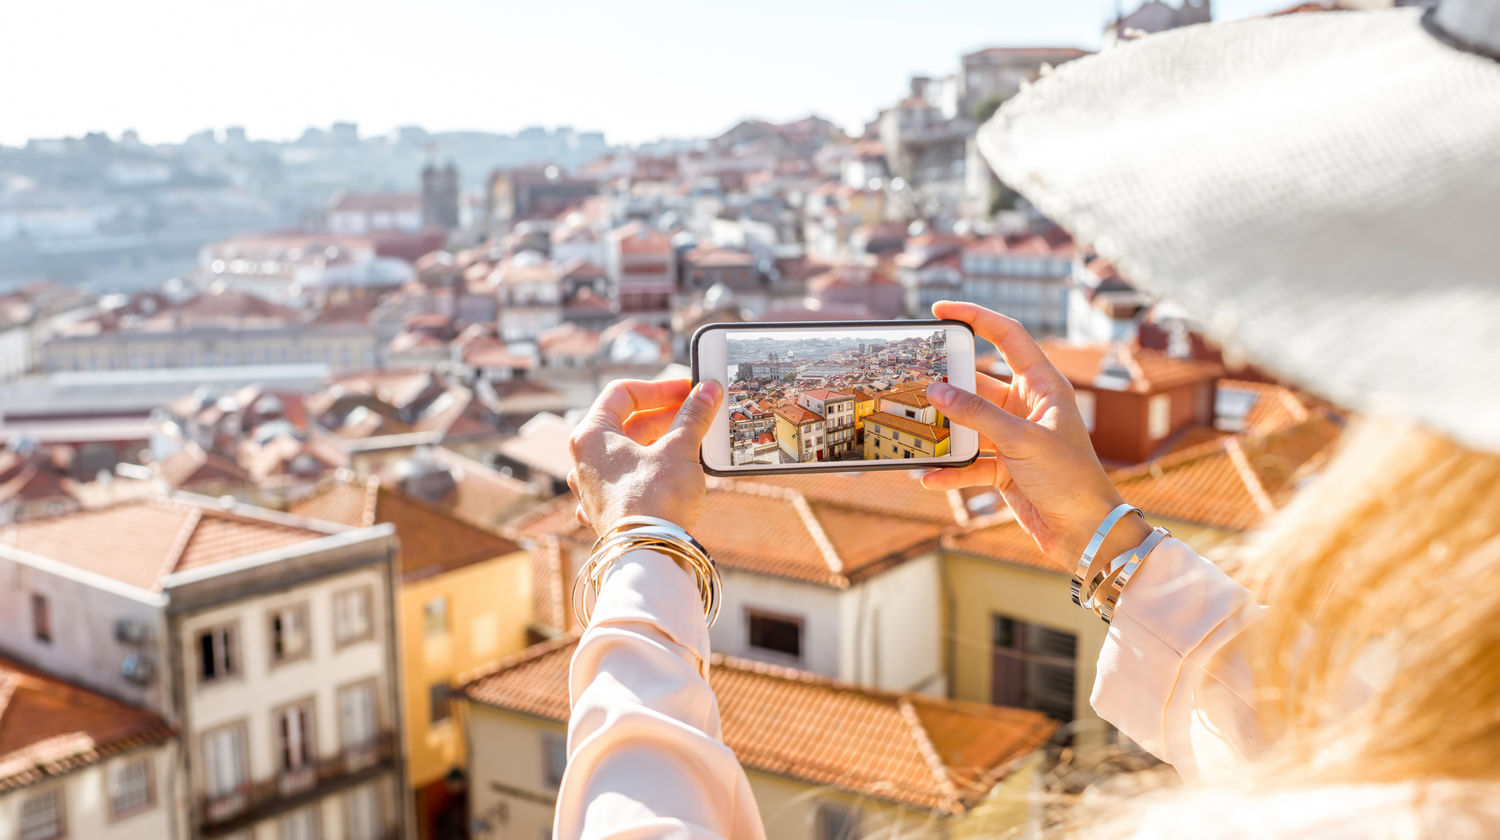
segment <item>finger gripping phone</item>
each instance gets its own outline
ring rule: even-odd
[[[720,476],[959,466],[974,462],[979,450],[976,431],[951,423],[926,396],[931,382],[943,381],[970,392],[976,387],[974,336],[969,326],[952,320],[884,321],[708,324],[696,331],[691,346],[693,380],[715,379],[724,384],[727,394],[700,451],[705,471]]]

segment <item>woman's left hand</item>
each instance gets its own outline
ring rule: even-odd
[[[644,515],[666,519],[688,530],[695,526],[701,514],[706,492],[706,479],[700,463],[700,447],[723,397],[723,385],[708,379],[694,387],[688,379],[662,381],[616,380],[608,384],[570,437],[569,448],[574,464],[567,481],[579,500],[576,516],[600,535],[625,516]]]

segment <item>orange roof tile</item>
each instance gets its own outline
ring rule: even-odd
[[[853,395],[848,393],[820,388],[802,391],[804,395],[820,401],[840,401],[852,399]]]
[[[521,547],[507,538],[463,521],[392,488],[380,484],[376,478],[333,481],[310,497],[291,504],[292,514],[311,518],[323,518],[353,527],[363,527],[379,523],[392,523],[399,541],[401,569],[405,581],[415,581],[521,551]]]
[[[1228,379],[1218,381],[1219,392],[1239,392],[1254,396],[1254,401],[1243,420],[1242,432],[1249,434],[1262,434],[1274,432],[1308,419],[1316,406],[1290,389],[1283,386],[1267,383]]]
[[[173,499],[128,501],[117,505],[22,522],[0,532],[0,543],[135,587],[154,592],[161,591],[164,577],[174,572],[203,567],[328,536],[329,531],[291,525],[220,508]]]
[[[946,533],[942,543],[944,550],[1059,574],[1070,574],[1071,570],[1048,559],[1007,511],[975,522],[971,527]]]
[[[776,407],[773,413],[793,424],[798,426],[814,422],[821,422],[824,418],[816,413],[795,404]]]
[[[925,394],[926,383],[914,385],[900,386],[875,395],[877,399],[888,401],[917,408],[924,408],[931,405]]]
[[[710,477],[704,512],[693,532],[723,568],[776,576],[845,589],[936,547],[943,525],[953,522],[951,510],[943,520],[930,507],[919,517],[890,511],[901,503],[896,499],[853,505],[831,501],[838,493],[828,493],[824,500],[778,483]],[[593,534],[573,517],[576,501],[572,494],[565,494],[515,524],[517,535],[535,540],[551,535],[580,543],[592,542]],[[944,494],[930,494],[946,506]]]
[[[709,681],[718,701],[725,743],[746,768],[947,814],[961,814],[974,806],[1017,762],[1046,742],[1058,725],[1038,712],[872,690],[790,669],[713,655]],[[468,683],[462,693],[476,703],[561,722],[568,720],[568,667],[578,639],[565,636],[532,648]]]
[[[1125,345],[1119,347],[1124,368],[1131,376],[1126,390],[1139,393],[1153,393],[1187,384],[1217,379],[1225,374],[1223,366],[1215,363],[1174,358],[1158,351]],[[1044,340],[1041,347],[1055,367],[1074,385],[1093,386],[1100,373],[1101,364],[1112,348],[1105,344],[1078,345],[1056,340]]]
[[[913,435],[929,441],[939,442],[948,438],[951,434],[950,430],[941,426],[894,415],[883,411],[877,411],[865,416],[865,422],[867,431],[872,424],[882,426]]]
[[[97,763],[113,755],[143,746],[163,743],[173,736],[170,725],[154,712],[122,703],[0,657],[0,793]]]

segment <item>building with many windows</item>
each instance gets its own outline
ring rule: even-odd
[[[529,621],[530,562],[521,547],[490,529],[439,508],[446,499],[483,488],[460,488],[452,466],[429,455],[400,462],[384,483],[378,478],[335,480],[290,507],[298,515],[360,527],[389,522],[400,542],[400,580],[396,609],[401,655],[409,791],[419,840],[459,838],[467,811],[459,783],[465,764],[465,736],[450,703],[449,691],[460,682],[459,676],[526,647]]]
[[[170,782],[179,760],[177,742],[166,719],[152,710],[127,704],[0,656],[0,766],[0,837],[22,840],[54,840],[67,837],[124,840],[157,840],[173,836],[182,816]],[[33,599],[29,617],[33,635],[50,639],[57,631],[47,602]]]
[[[176,837],[275,840],[327,837],[385,840],[405,831],[404,763],[400,760],[401,714],[393,601],[396,545],[389,525],[353,529],[201,497],[180,496],[131,502],[20,523],[0,533],[0,574],[13,583],[0,596],[0,643],[9,657],[118,700],[154,711],[174,727],[180,749],[169,771],[155,777],[161,801],[182,803]]]
[[[797,397],[799,406],[822,416],[824,420],[829,459],[836,459],[851,451],[854,443],[855,399],[852,394],[820,388],[800,392]]]

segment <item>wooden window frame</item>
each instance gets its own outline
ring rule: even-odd
[[[805,662],[806,652],[806,617],[774,611],[748,605],[744,607],[746,639],[746,646],[754,651],[780,658],[784,660],[799,663]],[[751,642],[751,620],[756,617],[795,624],[798,632],[798,653],[794,655],[771,648],[766,648],[755,645]]]
[[[242,681],[246,670],[243,655],[241,621],[237,618],[208,624],[193,630],[193,649],[197,664],[194,670],[196,684],[201,688],[215,686]],[[202,669],[202,637],[207,634],[224,630],[230,631],[227,646],[229,658],[233,665],[233,672],[208,678]]]
[[[53,798],[56,820],[57,832],[49,837],[38,840],[65,840],[68,835],[68,827],[66,793],[63,785],[59,783],[46,786],[32,792],[28,796],[23,796],[17,806],[16,814],[17,824],[16,836],[18,840],[24,837],[24,811],[26,802],[35,797],[45,795]]]
[[[273,762],[276,777],[310,767],[316,769],[321,758],[318,742],[319,726],[316,699],[316,695],[308,695],[273,707],[271,713],[271,729]],[[303,759],[303,763],[293,769],[285,766],[287,746],[283,741],[281,726],[283,717],[289,712],[301,708],[307,708],[307,732],[301,734],[303,741],[311,753]]]
[[[269,666],[273,669],[312,657],[313,639],[309,601],[304,600],[272,607],[267,610],[266,619],[268,650],[270,654],[268,658]],[[277,653],[277,635],[276,624],[285,612],[298,616],[302,626],[303,638],[303,650],[291,655]]]
[[[149,755],[132,757],[128,755],[118,758],[105,766],[106,791],[109,801],[108,813],[110,824],[154,809],[157,804],[156,789],[156,773],[154,757]],[[113,772],[115,768],[138,763],[145,767],[146,779],[146,800],[144,804],[128,810],[119,810],[117,806]]]
[[[344,588],[335,592],[332,599],[333,629],[335,650],[340,650],[345,647],[373,639],[376,633],[374,586],[367,583]],[[367,620],[366,627],[363,633],[355,636],[339,637],[339,599],[348,596],[356,596],[364,601]]]

